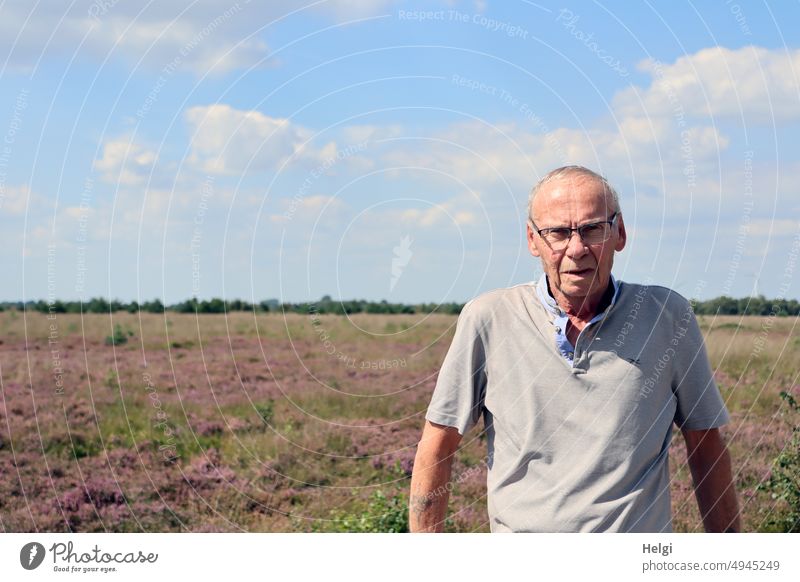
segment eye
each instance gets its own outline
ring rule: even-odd
[[[581,228],[583,235],[590,235],[599,233],[604,231],[605,225],[604,223],[595,223],[591,224],[585,225]]]
[[[565,228],[552,228],[547,230],[545,234],[549,238],[553,240],[563,240],[569,238],[571,234],[571,229]]]

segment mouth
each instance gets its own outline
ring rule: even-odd
[[[573,276],[582,277],[592,276],[595,272],[595,268],[585,268],[583,269],[573,269],[565,271],[564,270],[564,274]]]

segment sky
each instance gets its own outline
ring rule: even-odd
[[[172,303],[192,297],[299,302],[322,298],[461,303],[489,290],[534,280],[543,271],[524,243],[529,189],[550,169],[580,163],[604,175],[618,190],[628,235],[627,248],[616,256],[613,273],[622,280],[670,287],[687,297],[704,299],[721,295],[798,298],[800,286],[800,2],[561,2],[495,1],[395,2],[390,0],[133,2],[109,0],[3,2],[0,13],[0,259],[4,269],[1,301],[105,298]]]

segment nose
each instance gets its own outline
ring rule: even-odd
[[[588,248],[584,243],[577,231],[573,231],[571,235],[564,253],[572,258],[579,258],[588,252]]]

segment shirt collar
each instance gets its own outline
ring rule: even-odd
[[[565,314],[550,293],[546,274],[543,273],[536,285],[537,296],[545,309],[550,313],[556,316],[564,316]],[[614,288],[614,293],[606,311],[615,304],[619,293],[619,283],[611,273],[610,280]]]

